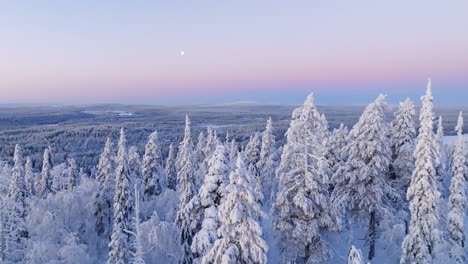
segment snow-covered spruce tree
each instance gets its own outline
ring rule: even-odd
[[[198,156],[197,160],[199,160],[203,159],[201,163],[197,163],[195,164],[196,170],[196,183],[197,189],[199,189],[204,180],[204,176],[206,175],[208,168],[208,163],[216,148],[220,141],[217,136],[217,135],[216,131],[215,131],[209,127],[208,126],[207,131],[206,143],[200,156]]]
[[[393,157],[392,161],[392,165],[395,182],[395,189],[400,191],[401,198],[404,198],[407,189],[410,183],[412,174],[414,170],[414,157],[413,157],[415,146],[416,131],[414,122],[415,112],[413,103],[408,97],[404,102],[400,103],[398,110],[395,113],[395,118],[392,123],[391,133]]]
[[[169,149],[168,156],[166,160],[165,171],[167,188],[174,190],[176,190],[177,180],[177,173],[175,165],[175,156],[173,146],[174,145],[170,144]]]
[[[101,184],[105,181],[108,176],[108,175],[112,174],[112,169],[113,171],[112,164],[112,142],[110,138],[107,138],[106,141],[103,152],[100,156],[99,161],[97,168],[96,180]]]
[[[29,195],[33,195],[35,192],[35,175],[32,168],[32,162],[30,157],[28,156],[26,160],[25,167],[25,181],[26,189]]]
[[[254,176],[258,177],[259,173],[257,165],[260,160],[261,146],[261,141],[260,136],[258,133],[254,133],[256,134],[250,136],[250,139],[244,151],[244,154],[247,168],[252,169],[254,170],[252,172]]]
[[[14,263],[24,259],[24,251],[26,247],[26,240],[28,237],[25,220],[26,214],[26,202],[27,192],[24,177],[22,151],[20,146],[16,145],[13,159],[14,161],[14,166],[12,172],[12,179],[11,179],[8,191],[8,198],[6,224],[6,258]]]
[[[466,159],[462,131],[463,133],[463,117],[461,112],[460,112],[456,129],[458,136],[453,155],[453,175],[450,187],[450,195],[448,205],[450,210],[448,215],[447,226],[449,237],[450,248],[449,255],[452,263],[466,263],[466,251],[464,242],[465,238],[464,231],[464,223],[466,207],[466,194],[465,196],[466,184],[465,177],[468,172],[465,163]]]
[[[410,202],[411,222],[410,221],[409,233],[405,238],[402,244],[402,252],[401,263],[431,263],[435,252],[435,248],[439,239],[439,231],[437,230],[438,220],[438,210],[437,201],[439,196],[436,185],[436,172],[434,167],[435,161],[435,136],[433,132],[433,98],[431,90],[431,83],[429,79],[428,83],[426,95],[421,98],[422,102],[422,106],[419,118],[420,122],[419,134],[415,151],[414,156],[416,160],[415,167],[407,193],[407,198]]]
[[[268,248],[266,243],[262,237],[262,229],[257,219],[264,216],[254,194],[252,187],[254,183],[253,176],[246,167],[241,153],[239,154],[236,164],[236,169],[229,175],[230,182],[226,189],[227,194],[224,200],[219,207],[219,215],[221,226],[218,230],[218,238],[209,252],[202,258],[202,263],[254,263],[256,264],[267,263],[267,259],[266,255]]]
[[[443,120],[442,116],[439,116],[437,124],[437,130],[435,136],[435,140],[436,146],[435,144],[436,158],[435,162],[436,161],[435,165],[437,166],[441,166],[439,165],[443,164],[442,157],[443,159],[443,139],[444,135]]]
[[[237,156],[239,151],[238,148],[237,143],[235,139],[236,138],[232,138],[231,143],[230,141],[229,152],[229,158],[230,166],[232,169],[235,165],[236,160],[237,162]]]
[[[195,160],[197,164],[203,164],[201,163],[205,160],[205,156],[204,152],[205,148],[207,145],[207,139],[203,131],[202,130],[199,134],[197,142],[195,149]]]
[[[443,124],[443,120],[442,116],[439,116],[437,126],[437,130],[435,136],[435,161],[434,165],[436,170],[436,179],[438,182],[438,191],[445,195],[445,187],[448,187],[444,184],[447,178],[447,172],[445,166],[445,148],[443,143],[444,131]]]
[[[141,225],[140,214],[140,199],[139,195],[140,189],[137,184],[134,185],[135,201],[135,207],[134,228],[135,232],[134,233],[135,237],[133,245],[134,250],[133,255],[132,264],[145,264],[144,257],[143,247],[141,242],[141,238],[143,234],[141,232],[140,223]]]
[[[179,209],[176,218],[176,224],[180,232],[180,241],[185,255],[181,259],[181,264],[190,264],[193,260],[193,255],[190,247],[194,233],[192,223],[193,219],[190,214],[191,210],[187,206],[196,193],[195,172],[194,161],[193,146],[191,137],[190,121],[188,115],[186,118],[184,138],[180,144],[176,164],[178,168],[177,178],[178,180],[177,190],[179,194]]]
[[[358,121],[350,132],[350,136],[349,143],[346,148],[348,159],[344,166],[341,179],[336,184],[332,194],[332,198],[335,204],[351,212],[356,212],[365,219],[369,221],[369,228],[367,238],[369,246],[369,259],[374,258],[378,223],[383,209],[385,209],[387,197],[397,196],[386,180],[389,172],[389,167],[391,160],[391,151],[389,139],[389,127],[384,118],[384,108],[386,104],[384,95],[379,95],[377,99],[372,103],[368,105]]]
[[[275,173],[277,162],[277,152],[275,146],[275,137],[273,133],[273,127],[271,118],[269,118],[267,122],[266,128],[264,132],[263,132],[261,145],[260,158],[257,164],[257,167],[259,171],[260,179],[262,186],[262,190],[264,199],[271,199],[271,190],[275,189],[276,182]]]
[[[345,150],[348,143],[349,131],[347,127],[342,123],[341,123],[339,127],[334,129],[332,133],[328,142],[329,151],[328,155],[328,159],[331,170],[332,178],[332,184],[339,178],[343,175],[339,172],[340,168],[343,168],[345,163],[347,159],[346,151]]]
[[[36,189],[38,197],[45,198],[48,194],[52,192],[52,187],[51,189],[52,184],[51,169],[53,167],[52,162],[51,148],[49,147],[44,150],[42,169],[39,179],[38,186],[37,184]]]
[[[66,189],[71,190],[79,184],[79,177],[76,163],[75,159],[71,158],[69,160],[68,158],[68,163],[67,180]]]
[[[115,173],[115,185],[114,206],[113,229],[109,246],[110,249],[107,264],[125,264],[131,261],[132,244],[131,237],[132,224],[133,210],[133,204],[130,184],[128,162],[126,147],[126,140],[124,131],[122,127],[120,134],[120,138],[118,146],[117,165]]]
[[[155,131],[150,135],[147,143],[145,147],[145,152],[143,158],[142,168],[143,180],[142,184],[144,200],[150,200],[161,193],[162,189],[161,184],[164,180],[165,174],[164,170],[162,157],[161,150],[158,144],[158,133]]]
[[[95,195],[93,207],[95,219],[95,231],[101,237],[102,242],[98,244],[98,251],[107,251],[110,240],[113,220],[114,188],[115,183],[114,179],[113,162],[111,153],[112,151],[112,142],[108,137],[103,151],[100,157],[97,167],[97,178],[99,187]]]
[[[6,233],[5,229],[6,225],[5,220],[6,216],[5,215],[5,210],[0,210],[0,261],[4,262],[6,260],[5,255],[6,248],[5,241]],[[0,204],[1,208],[6,208],[5,201],[2,199],[0,199]]]
[[[142,180],[142,165],[141,158],[138,152],[137,146],[133,146],[129,148],[128,153],[128,157],[129,175],[131,175],[130,179],[131,183],[138,183],[140,184]]]
[[[222,200],[225,196],[225,188],[228,183],[228,175],[229,171],[228,162],[226,155],[226,150],[223,144],[219,143],[214,153],[208,163],[208,170],[198,194],[194,199],[199,200],[196,203],[198,208],[196,208],[200,213],[202,215],[201,228],[194,236],[191,246],[192,252],[201,257],[206,255],[208,251],[212,248],[214,241],[218,238],[217,234],[217,230],[220,226],[218,218],[218,208]]]
[[[348,264],[365,264],[364,259],[362,255],[362,252],[358,249],[357,249],[353,246],[351,246],[351,248],[348,254]]]
[[[243,152],[244,154],[247,169],[250,170],[251,174],[255,177],[253,178],[254,182],[254,191],[257,197],[258,202],[262,203],[264,198],[262,190],[262,184],[259,172],[258,163],[260,160],[261,145],[261,141],[259,133],[255,133],[255,134],[250,136],[250,139]]]
[[[313,102],[313,95],[310,94],[302,107],[294,110],[290,126],[286,133],[286,143],[283,149],[280,166],[278,170],[279,188],[272,210],[275,217],[273,221],[273,228],[281,232],[281,263],[323,263],[328,257],[328,250],[325,243],[321,237],[321,231],[328,230],[333,231],[339,228],[338,218],[333,207],[329,201],[328,184],[329,167],[325,158],[326,152],[326,145],[323,139],[325,127],[324,119],[317,111]]]
[[[219,140],[216,133],[213,129],[209,128],[207,130],[206,144],[203,150],[204,155],[205,159],[205,162],[206,164],[215,150],[219,142]]]

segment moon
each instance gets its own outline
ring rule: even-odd
[[[180,55],[183,56],[185,55],[185,51],[180,51]]]

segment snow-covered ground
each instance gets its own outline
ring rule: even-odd
[[[456,135],[452,136],[444,136],[443,140],[444,144],[449,145],[449,144],[453,144],[456,141],[457,137]],[[465,140],[468,140],[468,134],[464,134],[463,136]]]

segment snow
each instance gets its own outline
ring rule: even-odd
[[[375,255],[370,263],[398,263],[405,249],[409,259],[415,255],[408,247],[401,248],[408,231],[410,219],[412,232],[424,235],[426,240],[433,239],[418,223],[428,219],[432,230],[440,229],[442,236],[432,258],[420,241],[408,241],[436,263],[450,263],[447,259],[462,252],[459,244],[464,234],[468,236],[463,187],[466,182],[466,161],[460,146],[447,147],[445,151],[438,150],[440,142],[433,132],[432,102],[430,96],[425,97],[422,134],[419,141],[417,169],[411,178],[425,188],[410,187],[410,198],[421,202],[411,207],[412,212],[429,205],[432,214],[425,219],[411,219],[405,188],[388,178],[388,163],[400,154],[395,146],[414,140],[411,111],[407,108],[407,115],[400,115],[400,121],[391,123],[383,117],[384,96],[380,97],[367,108],[357,125],[349,130],[343,126],[331,133],[324,115],[316,111],[311,94],[304,104],[293,112],[290,127],[284,136],[275,132],[272,125],[278,123],[269,119],[264,132],[254,131],[247,143],[238,135],[219,138],[214,129],[232,126],[228,124],[194,123],[198,127],[207,127],[194,148],[190,119],[187,115],[184,134],[176,135],[182,142],[163,139],[159,141],[156,131],[148,137],[132,138],[129,145],[140,146],[146,143],[144,155],[135,147],[126,148],[125,134],[122,129],[117,152],[110,134],[97,164],[76,164],[73,158],[78,153],[70,152],[63,158],[69,163],[53,164],[57,154],[50,148],[43,149],[43,164],[35,164],[16,146],[12,162],[0,162],[0,263],[180,263],[193,261],[197,264],[210,257],[228,263],[284,263],[292,258],[301,264],[307,259],[312,263],[367,263],[369,252],[369,208],[376,210],[378,219],[375,243]],[[328,192],[336,192],[335,196],[342,197],[341,190],[351,191],[347,196],[354,210],[341,211]],[[401,166],[406,168],[405,175],[413,171],[412,150],[408,148]],[[387,187],[400,186],[402,197],[391,201],[386,200]],[[93,143],[91,135],[85,135],[73,146],[74,151]],[[119,110],[91,112],[129,117],[134,113]],[[457,136],[444,136],[444,145],[453,145]],[[90,177],[78,172],[83,166],[92,167]],[[437,136],[452,129],[439,126]],[[441,164],[437,167],[433,155],[441,155]],[[442,196],[438,196],[434,184],[445,191]],[[154,185],[159,185],[156,192],[145,192]],[[444,182],[432,180],[441,171],[447,173],[438,175]],[[392,137],[382,131],[389,129],[392,123]],[[433,215],[441,215],[439,223],[435,222]],[[457,131],[463,131],[460,119]],[[373,185],[367,183],[369,176]]]
[[[453,145],[457,139],[459,137],[456,135],[452,136],[445,136],[443,137],[443,141],[444,145]],[[466,140],[468,140],[468,134],[464,134],[463,137]]]

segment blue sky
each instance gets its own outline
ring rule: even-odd
[[[390,101],[397,101],[409,96],[416,100],[424,91],[427,77],[431,77],[437,101],[443,104],[465,104],[468,95],[468,1],[457,0],[451,1],[374,1],[368,0],[346,1],[97,1],[1,1],[0,16],[0,77],[0,102],[7,103],[25,102],[92,103],[107,102],[130,103],[213,103],[239,101],[250,101],[284,103],[299,103],[311,91],[315,92],[317,101],[329,104],[362,104],[374,99],[379,93],[387,93]]]

